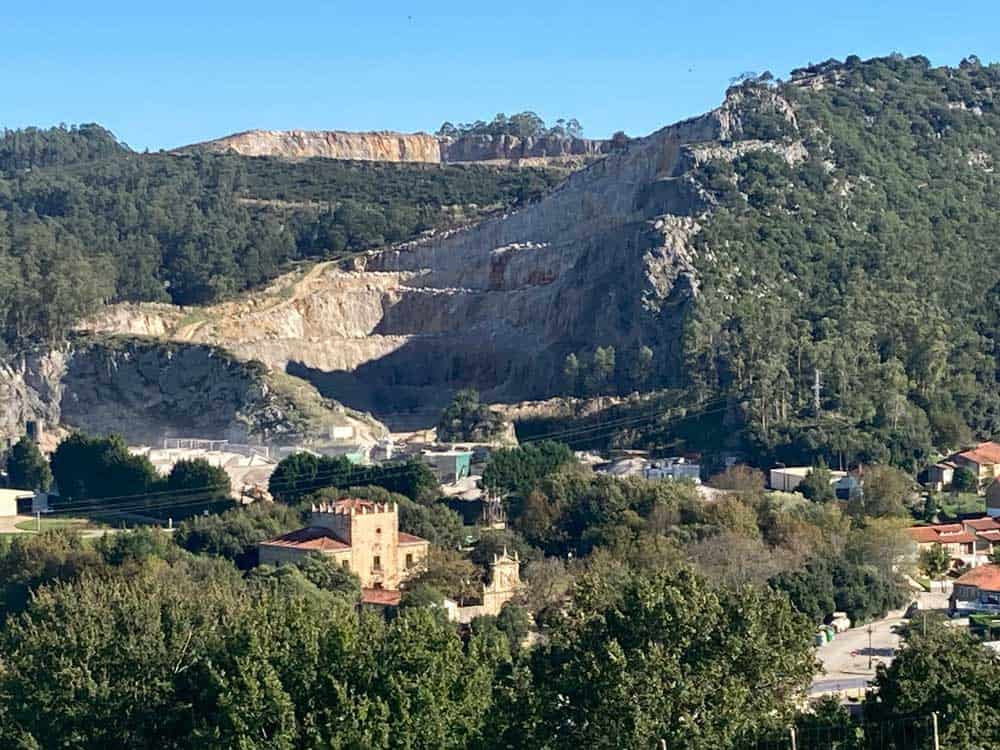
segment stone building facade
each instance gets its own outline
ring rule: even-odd
[[[427,557],[429,544],[426,540],[398,531],[398,506],[394,503],[379,503],[369,500],[349,498],[312,507],[309,526],[261,543],[258,548],[260,564],[275,564],[298,561],[309,554],[318,554],[331,558],[358,576],[363,590],[398,592],[401,583],[422,569]],[[385,596],[373,597],[379,599],[388,601]]]
[[[498,615],[504,605],[516,595],[522,586],[519,574],[520,564],[518,555],[510,556],[505,548],[502,554],[496,555],[490,565],[490,580],[483,585],[481,603],[467,606],[461,606],[453,600],[445,600],[445,608],[450,620],[462,623],[470,623],[475,617],[483,615]]]

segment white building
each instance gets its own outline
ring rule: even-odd
[[[770,469],[769,481],[770,489],[788,492],[794,491],[814,467],[779,467]],[[831,485],[836,485],[848,476],[847,472],[830,470]]]
[[[35,492],[31,490],[7,489],[0,489],[0,517],[12,517],[18,515],[27,515],[35,511],[34,502]]]

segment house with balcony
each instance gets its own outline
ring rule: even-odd
[[[917,555],[939,543],[951,558],[954,566],[960,565],[976,567],[989,563],[989,555],[1000,542],[1000,520],[987,516],[970,517],[953,523],[911,527],[906,531],[915,544]]]
[[[298,561],[309,555],[321,555],[329,558],[357,575],[362,586],[362,601],[384,606],[398,605],[400,584],[421,570],[427,558],[429,544],[427,540],[398,531],[398,506],[394,503],[380,503],[366,499],[346,498],[332,503],[324,503],[312,506],[309,526],[260,543],[258,549],[260,563],[274,565]]]
[[[950,603],[950,611],[1000,613],[1000,565],[985,564],[968,571],[955,580]]]

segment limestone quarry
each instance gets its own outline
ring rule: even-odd
[[[201,345],[167,343],[124,336],[108,337],[76,337],[59,347],[24,354],[0,364],[0,434],[0,439],[17,439],[28,422],[36,422],[46,430],[79,428],[96,434],[117,433],[133,443],[158,444],[162,438],[195,436],[283,445],[328,441],[335,430],[341,435],[348,429],[354,442],[367,446],[386,433],[379,423],[321,398],[310,385],[280,373],[269,372],[262,364],[238,359],[220,349]]]
[[[609,141],[547,135],[523,138],[511,135],[468,135],[457,137],[446,137],[422,133],[323,131],[300,131],[251,130],[177,149],[179,153],[203,151],[223,153],[232,152],[247,156],[266,156],[298,159],[315,157],[350,160],[425,163],[431,164],[481,162],[530,166],[550,164],[581,164],[600,157],[612,149]]]
[[[621,145],[587,168],[574,173],[537,203],[472,226],[358,256],[343,264],[326,263],[273,282],[267,289],[231,303],[184,310],[162,304],[114,307],[84,326],[94,331],[148,335],[179,342],[218,345],[236,356],[311,381],[323,395],[375,415],[391,424],[404,416],[431,424],[454,388],[474,386],[493,402],[547,398],[558,391],[565,354],[609,344],[624,352],[641,344],[653,349],[660,372],[680,372],[682,318],[698,292],[697,262],[691,241],[712,202],[691,174],[700,161],[775,145],[742,140],[739,91],[718,109]],[[410,141],[380,133],[385,138],[363,146],[379,158],[434,158],[435,139],[426,136]],[[301,155],[340,154],[341,141],[327,136],[314,141],[301,134],[293,142]],[[246,133],[228,145],[264,153],[275,139]],[[794,162],[805,154],[800,144],[784,149],[783,157]]]

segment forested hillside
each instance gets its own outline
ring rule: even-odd
[[[696,146],[692,176],[709,207],[691,247],[697,291],[685,309],[680,359],[671,361],[655,350],[614,349],[611,341],[566,357],[566,388],[579,395],[667,388],[655,400],[617,407],[590,421],[627,420],[613,441],[712,451],[724,447],[759,461],[808,461],[821,452],[833,463],[890,461],[915,471],[935,453],[1000,433],[997,338],[1000,315],[1000,186],[994,166],[1000,161],[1000,67],[969,58],[956,68],[932,68],[924,57],[863,60],[853,57],[795,71],[788,82],[777,82],[767,74],[747,79],[727,91],[727,105],[742,127],[732,140]]]
[[[134,153],[97,125],[68,129],[6,131],[0,141],[0,318],[3,322],[3,341],[9,348],[40,340],[55,341],[79,318],[103,303],[117,301],[165,301],[183,305],[210,303],[271,279],[295,260],[332,257],[413,237],[421,231],[451,226],[534,198],[561,178],[558,173],[539,169],[504,170],[491,167],[384,164],[314,160],[294,163],[229,155],[184,156]]]
[[[932,68],[924,57],[852,58],[794,71],[788,82],[755,75],[732,87],[718,111],[627,143],[537,205],[474,230],[373,260],[368,271],[420,271],[442,294],[400,288],[406,311],[379,322],[379,333],[415,336],[410,345],[366,366],[365,381],[399,386],[395,372],[418,373],[430,397],[453,387],[473,386],[494,400],[657,392],[662,401],[640,403],[640,416],[657,410],[673,422],[630,422],[620,439],[699,450],[734,449],[757,461],[807,460],[823,452],[831,463],[888,461],[915,470],[937,451],[1000,433],[997,332],[1000,325],[1000,186],[997,181],[1000,67],[969,58],[956,67]],[[73,131],[8,133],[0,149],[0,312],[8,345],[59,336],[73,321],[105,300],[159,300],[187,305],[208,303],[263,283],[292,261],[367,249],[531,201],[559,179],[553,172],[482,167],[276,160],[225,155],[138,155],[119,145],[105,132],[90,126]],[[443,362],[426,331],[449,332],[447,373],[429,373],[426,361]],[[323,371],[355,366],[339,361],[309,365]]]
[[[758,150],[728,162],[711,160],[699,172],[719,204],[697,239],[703,288],[685,336],[686,374],[698,395],[726,394],[740,398],[751,439],[763,449],[821,450],[867,461],[888,460],[915,468],[935,446],[945,448],[970,440],[970,428],[983,436],[1000,432],[997,335],[1000,294],[1000,187],[993,167],[1000,157],[1000,114],[995,103],[1000,85],[1000,67],[966,59],[959,68],[931,68],[925,58],[894,57],[861,62],[858,58],[794,72],[791,82],[773,87],[794,108],[788,119],[766,111],[750,112],[751,136],[790,144],[800,141],[809,154],[793,166],[773,153]],[[821,383],[820,413],[812,407],[817,370]],[[765,81],[749,81],[747,87],[773,86]]]

